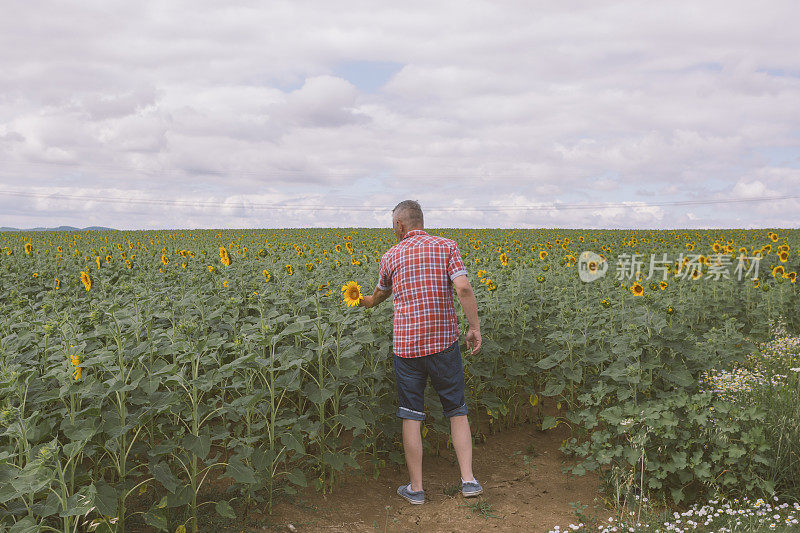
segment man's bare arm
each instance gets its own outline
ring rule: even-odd
[[[474,292],[468,280],[466,274],[455,278],[453,282],[455,288],[461,305],[467,318],[469,326],[466,338],[468,348],[471,347],[471,354],[475,354],[480,350],[482,341],[480,332],[480,328],[477,310],[477,304]]]
[[[391,290],[383,290],[376,287],[372,296],[364,296],[363,300],[358,305],[367,308],[373,307],[379,304],[388,298],[391,294]]]

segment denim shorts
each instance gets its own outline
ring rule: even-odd
[[[425,356],[409,358],[402,358],[394,354],[394,365],[399,405],[396,417],[421,421],[425,420],[424,405],[424,393],[429,375],[432,384],[440,399],[444,416],[448,418],[468,413],[465,397],[462,359],[458,339],[453,344],[443,351]]]

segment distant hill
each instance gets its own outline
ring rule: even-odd
[[[99,231],[103,230],[108,231],[118,231],[113,228],[95,226],[83,228],[83,229],[70,226],[60,226],[52,228],[39,227],[27,229],[23,229],[11,227],[0,227],[0,231],[85,231],[89,230],[94,231]]]

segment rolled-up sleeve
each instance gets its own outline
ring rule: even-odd
[[[380,263],[378,283],[377,284],[377,288],[384,291],[391,291],[392,283],[390,272],[388,267],[388,263],[387,254],[384,254],[381,259]]]
[[[452,280],[462,275],[467,275],[467,271],[464,264],[458,248],[457,244],[453,243],[450,253],[447,270],[450,278]]]

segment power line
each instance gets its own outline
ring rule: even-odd
[[[372,207],[355,205],[347,206],[289,204],[285,203],[269,204],[245,202],[233,203],[216,201],[168,200],[99,196],[84,196],[56,193],[42,193],[0,190],[0,194],[43,199],[63,199],[89,201],[112,202],[146,205],[156,205],[180,207],[195,207],[232,208],[307,211],[343,211],[376,212],[387,211],[387,207]],[[469,211],[487,212],[573,210],[622,208],[620,209],[638,209],[656,207],[752,203],[793,199],[800,199],[800,195],[784,195],[729,199],[707,199],[670,201],[647,203],[624,202],[583,204],[554,202],[542,204],[521,206],[515,205],[473,206],[468,205],[424,207],[426,212],[446,212]]]

